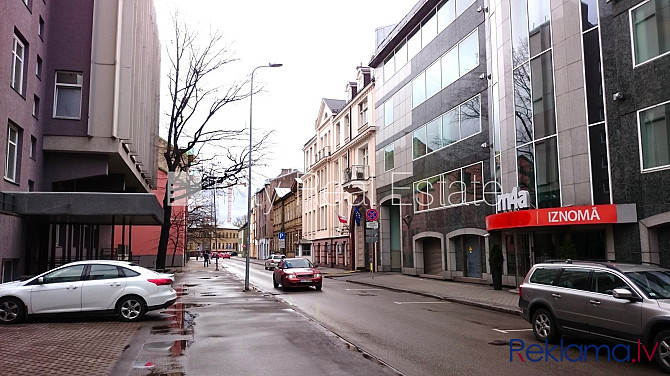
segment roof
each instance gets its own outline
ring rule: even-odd
[[[230,223],[225,223],[217,227],[217,229],[222,229],[235,230],[239,230],[239,227],[234,225]]]
[[[278,198],[282,198],[292,191],[291,190],[290,188],[281,188],[277,187],[279,188],[275,188],[275,194],[276,194]]]
[[[334,99],[323,98],[323,102],[328,106],[333,113],[337,113],[344,108],[346,104],[346,100]]]

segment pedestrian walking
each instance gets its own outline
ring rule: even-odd
[[[209,263],[210,254],[208,251],[204,253],[203,257],[204,263],[204,267],[208,267]]]

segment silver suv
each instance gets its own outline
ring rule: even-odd
[[[638,345],[638,340],[650,350],[658,345],[654,355],[655,361],[662,370],[670,373],[670,270],[656,265],[604,262],[567,261],[550,262],[533,265],[519,288],[519,305],[522,317],[531,323],[535,337],[541,342],[557,343],[562,334],[596,337],[603,340],[613,340]]]

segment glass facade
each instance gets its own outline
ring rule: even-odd
[[[512,29],[512,51],[515,117],[515,128],[517,151],[517,183],[520,188],[529,191],[531,198],[531,207],[542,208],[560,206],[560,184],[558,170],[558,157],[555,101],[552,54],[550,4],[549,0],[511,0],[510,14]]]
[[[415,182],[414,183],[414,211],[417,212],[434,209],[444,208],[465,203],[470,203],[483,200],[483,162],[479,162],[474,164],[462,167],[448,172]]]

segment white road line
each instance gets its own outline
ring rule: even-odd
[[[502,333],[518,332],[527,331],[532,331],[533,329],[531,328],[529,329],[510,329],[506,330],[496,329],[491,329],[493,330]]]
[[[417,301],[415,302],[393,302],[396,304],[400,304],[398,305],[405,304],[446,304],[451,302],[441,301],[429,302],[427,301],[423,302]]]

